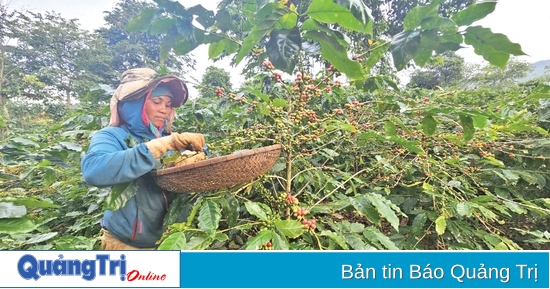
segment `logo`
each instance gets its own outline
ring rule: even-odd
[[[142,275],[139,270],[133,270],[127,271],[127,262],[125,254],[121,254],[119,259],[111,259],[110,254],[96,254],[94,259],[86,259],[82,260],[76,259],[64,259],[64,256],[60,254],[56,260],[41,260],[30,254],[26,254],[21,257],[17,264],[17,268],[18,272],[22,278],[28,280],[32,279],[37,280],[42,277],[51,276],[80,276],[83,280],[90,281],[94,280],[99,272],[99,276],[119,276],[121,281],[166,281],[166,274],[156,274],[149,271],[146,275]]]

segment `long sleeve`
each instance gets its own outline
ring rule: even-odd
[[[122,138],[117,131],[111,130],[101,130],[93,135],[90,146],[86,154],[81,163],[82,172],[84,179],[88,184],[99,187],[107,187],[131,181],[153,170],[157,166],[157,161],[144,143],[141,143],[131,148],[127,149]]]

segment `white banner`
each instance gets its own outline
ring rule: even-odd
[[[113,288],[120,287],[163,287],[180,288],[180,251],[1,251],[0,256],[3,270],[0,274],[0,288],[35,287],[53,287],[57,288],[92,287],[96,288],[105,287]]]

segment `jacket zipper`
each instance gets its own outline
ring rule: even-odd
[[[135,239],[137,232],[139,217],[139,208],[136,207],[136,217],[134,222],[133,231],[131,238],[133,240]]]

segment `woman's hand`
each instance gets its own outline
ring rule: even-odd
[[[189,150],[198,151],[200,152],[205,144],[205,139],[202,134],[194,133],[172,133],[171,135],[155,139],[152,140],[146,143],[146,145],[153,155],[158,158],[164,155],[168,150],[177,151],[185,149]]]

